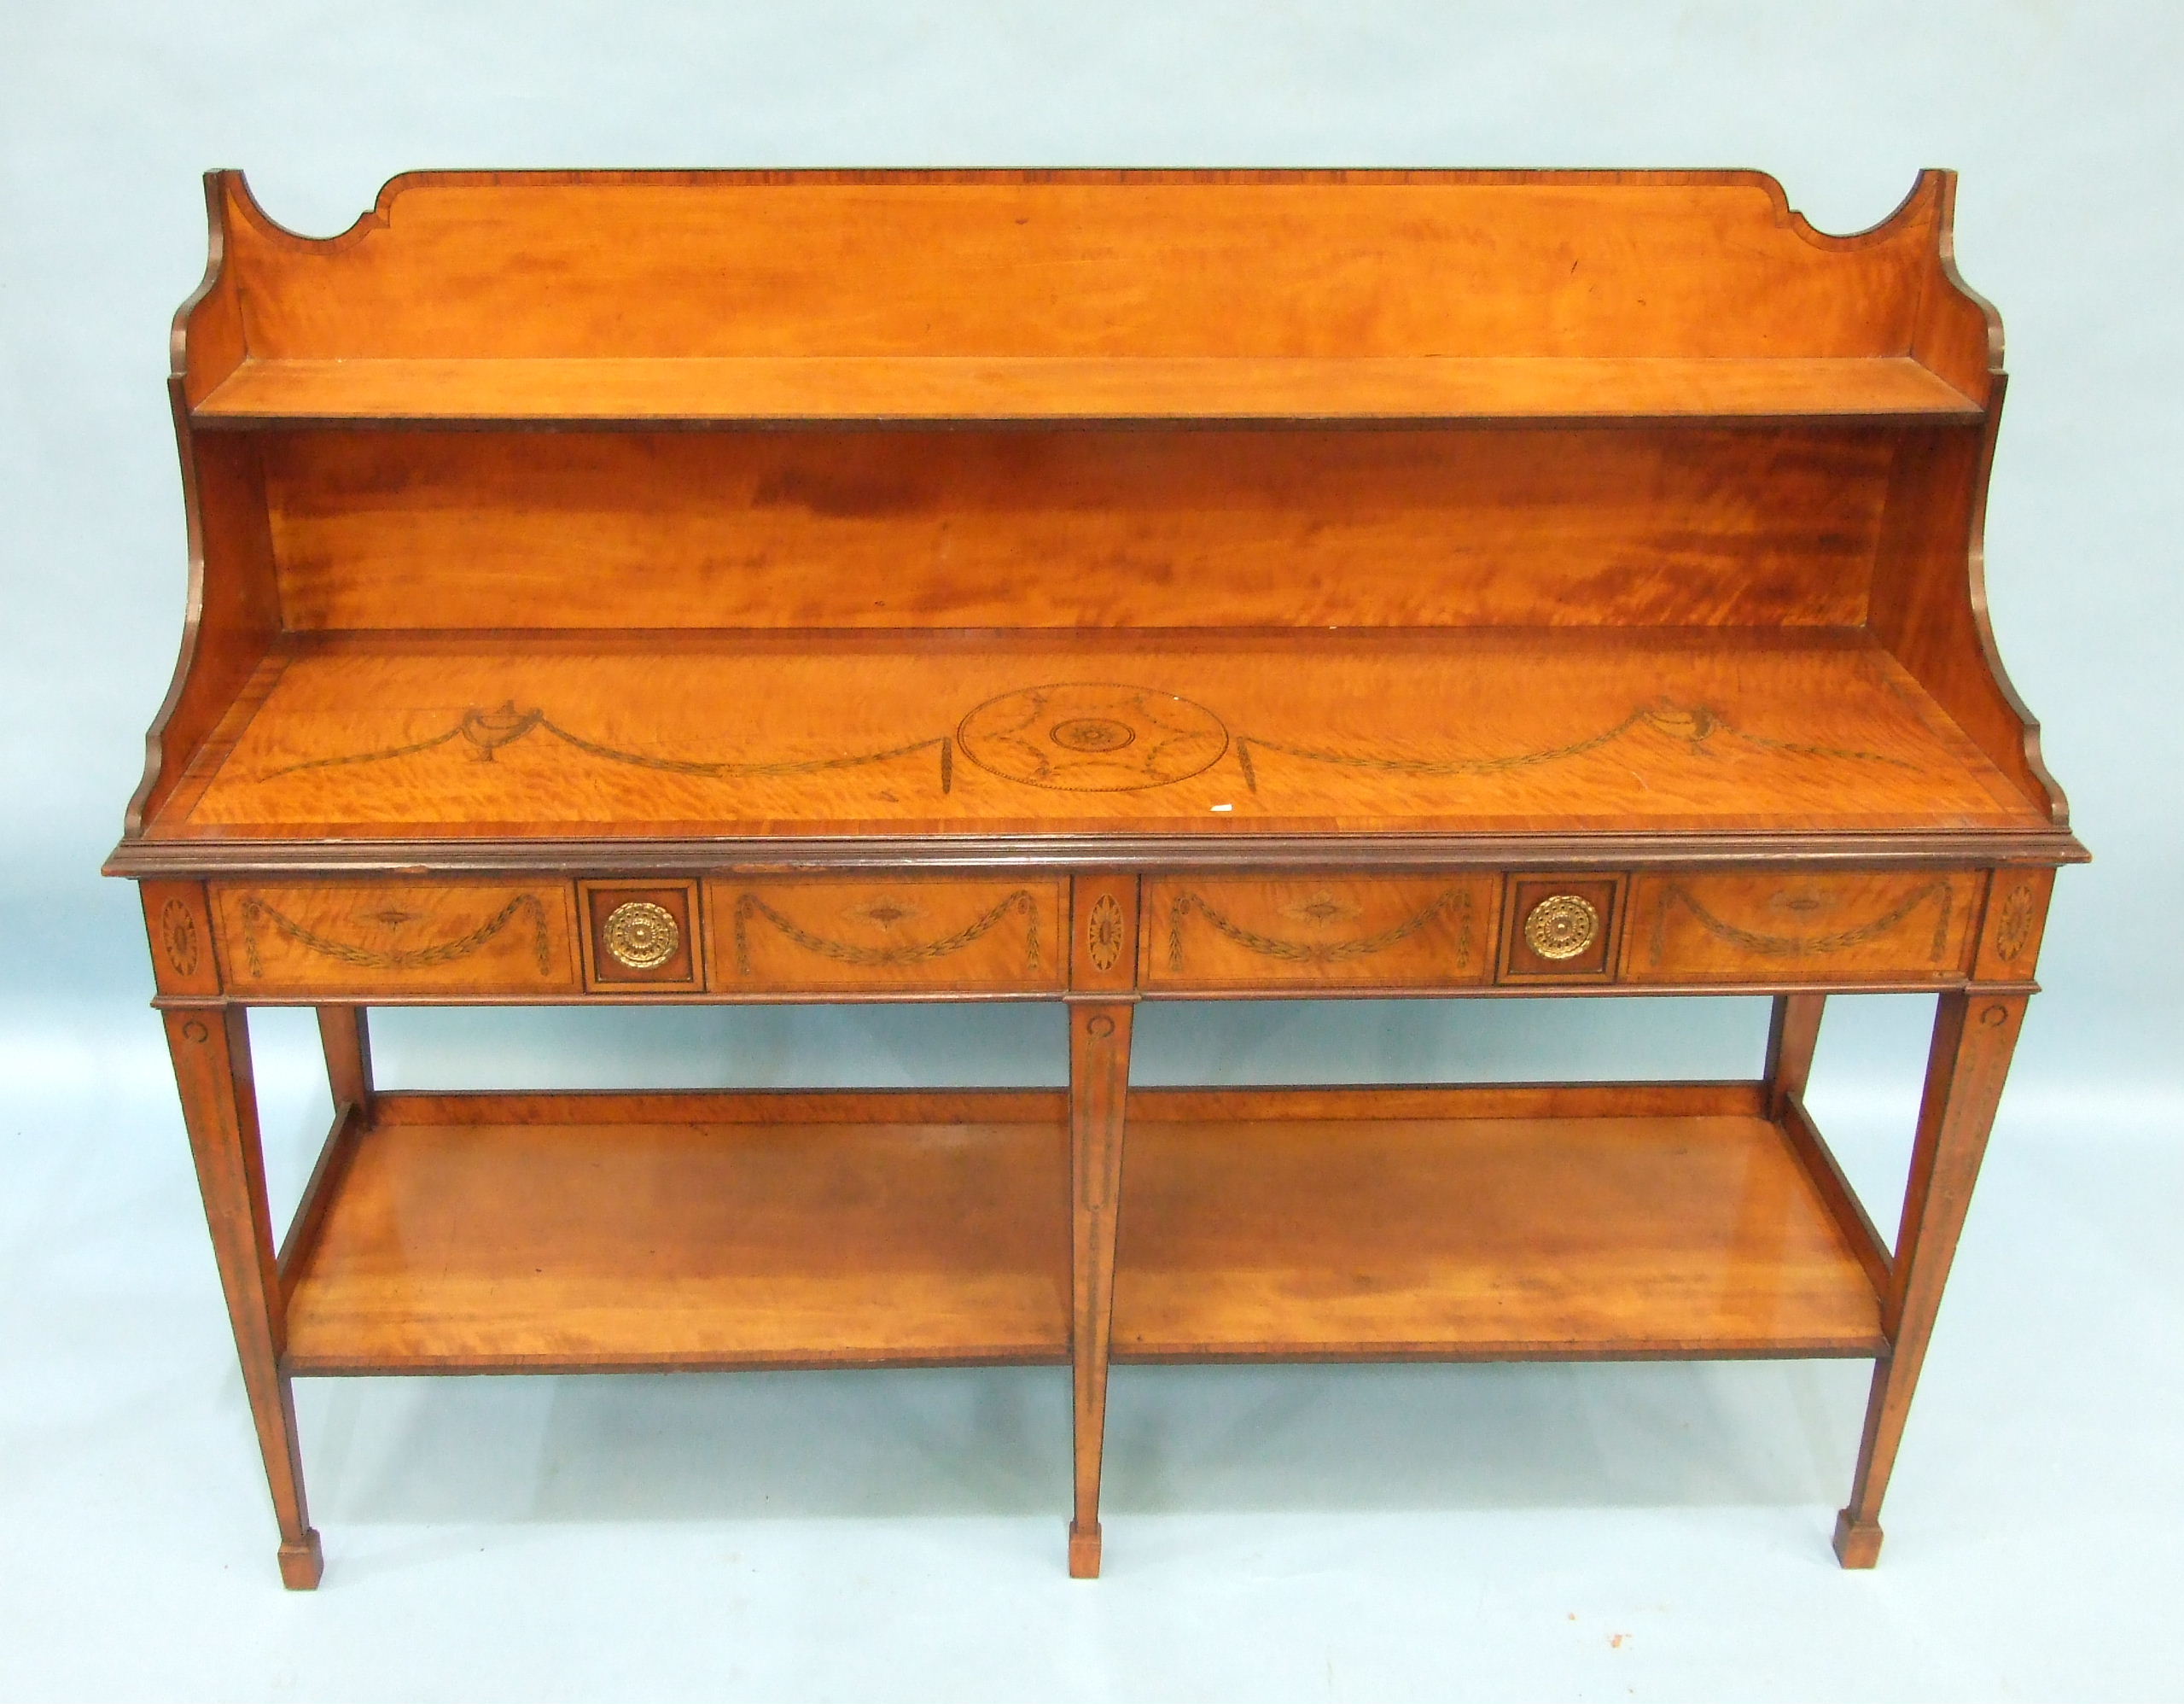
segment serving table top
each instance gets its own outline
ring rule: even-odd
[[[149,830],[160,841],[409,837],[1040,835],[1412,832],[2040,831],[2046,822],[1881,647],[1857,633],[1523,631],[1399,635],[1171,633],[376,635],[322,638],[277,651]]]

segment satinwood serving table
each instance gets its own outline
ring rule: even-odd
[[[1855,1357],[1877,1368],[1839,1556],[1873,1562],[1879,1506],[2032,981],[2055,867],[2084,856],[1996,657],[1981,592],[1981,516],[2003,386],[1999,325],[1950,262],[1951,176],[1929,172],[1882,225],[1823,236],[1751,172],[428,173],[400,178],[342,236],[306,241],[271,223],[236,173],[211,176],[212,266],[176,323],[173,382],[193,557],[183,651],[111,871],[139,882],[164,1019],[293,1587],[319,1579],[289,1392],[294,1375],[1002,1363],[1066,1364],[1075,1384],[1075,1573],[1098,1572],[1102,1430],[1110,1361]],[[375,1089],[364,1012],[372,1006],[996,999],[1068,1003],[1067,1092],[446,1094]],[[1765,1065],[1750,1081],[1133,1092],[1133,1013],[1156,998],[1773,994]],[[1932,990],[1939,1012],[1900,1231],[1878,1234],[1806,1112],[1803,1090],[1829,992]],[[261,1004],[317,1007],[338,1113],[293,1224],[277,1244],[264,1183],[244,1013]]]

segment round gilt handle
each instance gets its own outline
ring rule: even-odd
[[[628,901],[616,907],[608,916],[603,932],[604,945],[614,960],[630,970],[644,971],[659,967],[674,955],[679,945],[679,932],[675,919],[667,909],[649,901]]]
[[[1581,896],[1566,894],[1552,896],[1535,905],[1526,917],[1523,931],[1531,950],[1543,960],[1563,960],[1578,956],[1593,945],[1599,931],[1599,916],[1594,907]]]

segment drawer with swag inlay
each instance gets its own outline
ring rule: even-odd
[[[703,906],[708,922],[708,988],[715,994],[1036,993],[1060,991],[1069,969],[1067,879],[1045,874],[1026,876],[859,878],[711,878],[703,884]]]
[[[1970,969],[1987,878],[1981,871],[1915,870],[1883,872],[1805,873],[1768,872],[1643,874],[1631,881],[1622,980],[1628,983],[1759,983],[1822,980],[1845,983],[1945,983],[1964,979]]]
[[[1484,983],[1491,973],[1500,880],[1490,872],[1425,876],[1261,878],[1175,876],[1146,881],[1140,938],[1140,983],[1146,990],[1460,988]]]
[[[224,987],[236,997],[323,1000],[421,997],[565,996],[581,987],[572,894],[566,880],[434,879],[360,881],[213,882],[209,891]]]

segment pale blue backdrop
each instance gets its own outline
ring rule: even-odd
[[[2001,0],[1771,7],[1712,3],[904,4],[418,3],[166,6],[87,0],[0,20],[0,1700],[559,1697],[1961,1698],[2175,1695],[2180,1313],[2180,801],[2172,767],[2180,618],[2179,24],[2167,6]],[[1106,1581],[1063,1581],[1067,1389],[1048,1371],[307,1385],[300,1400],[327,1586],[287,1598],[156,1030],[131,890],[99,879],[180,629],[184,540],[164,380],[167,318],[202,270],[201,169],[240,165],[275,218],[313,234],[347,227],[391,173],[415,166],[833,165],[1760,166],[1824,229],[1872,224],[1929,163],[1960,167],[1959,259],[2006,318],[2012,380],[1987,531],[1995,624],[2097,863],[2061,878],[2035,1007],[1889,1510],[1890,1551],[1873,1576],[1837,1573],[1824,1540],[1849,1476],[1863,1380],[1854,1367],[1127,1370],[1116,1379]],[[399,1015],[379,1027],[383,1074],[397,1083],[1055,1082],[1063,1033],[1051,1010]],[[1758,1002],[1149,1010],[1139,1052],[1143,1081],[1742,1072],[1758,1054]],[[1930,1001],[1838,1002],[1824,1037],[1819,1098],[1882,1217],[1892,1215]],[[292,1193],[323,1122],[305,1018],[259,1026],[276,1193]]]

